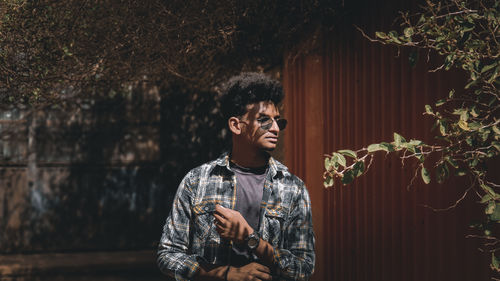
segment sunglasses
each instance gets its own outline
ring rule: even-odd
[[[282,118],[274,119],[270,117],[265,116],[258,119],[256,120],[259,122],[260,126],[260,128],[267,131],[268,130],[273,126],[273,123],[275,120],[280,130],[284,130],[286,128],[287,124],[287,120]]]

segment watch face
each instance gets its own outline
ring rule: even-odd
[[[251,249],[252,248],[256,247],[259,241],[256,237],[251,237],[248,241],[248,245]]]
[[[247,247],[252,250],[254,250],[258,245],[260,241],[260,238],[258,234],[254,232],[254,233],[249,236],[247,242]]]

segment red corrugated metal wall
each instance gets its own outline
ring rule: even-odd
[[[324,154],[341,149],[358,149],[374,142],[391,141],[395,131],[407,138],[417,138],[433,143],[432,119],[422,115],[425,104],[431,104],[445,96],[451,88],[462,90],[464,80],[460,73],[429,73],[428,69],[437,63],[426,64],[424,52],[416,68],[412,68],[408,63],[408,54],[403,51],[398,59],[396,49],[369,42],[350,23],[356,23],[372,35],[375,30],[387,30],[398,9],[414,8],[416,4],[403,4],[396,1],[374,1],[367,4],[343,27],[324,35],[321,51],[286,61],[283,77],[286,92],[285,115],[291,121],[285,136],[285,160],[292,171],[305,180],[311,195],[317,243],[317,262],[314,280],[440,280],[490,280],[489,255],[478,250],[480,240],[465,237],[473,233],[467,226],[475,219],[481,219],[481,208],[474,202],[479,199],[473,192],[453,210],[436,213],[423,205],[445,209],[460,198],[468,186],[465,178],[453,178],[442,186],[434,182],[429,185],[423,184],[419,176],[408,189],[417,164],[410,161],[402,167],[400,158],[379,154],[368,173],[351,185],[324,189],[322,183]]]

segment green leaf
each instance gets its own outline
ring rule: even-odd
[[[338,152],[346,156],[353,158],[357,158],[357,155],[355,151],[349,150],[339,150]]]
[[[473,168],[476,167],[479,162],[478,158],[476,157],[478,156],[474,157],[470,162],[469,160],[469,167]]]
[[[500,269],[500,260],[497,258],[496,257],[494,253],[492,253],[492,261],[491,266],[494,270],[499,271]]]
[[[452,98],[454,96],[455,92],[455,90],[453,89],[451,90],[450,90],[449,94],[449,98]]]
[[[498,66],[492,74],[488,80],[488,83],[492,83],[497,77],[500,70],[500,66]]]
[[[459,120],[458,125],[461,128],[466,131],[468,131],[471,129],[468,127],[468,123],[467,122],[463,120]]]
[[[496,141],[493,141],[492,144],[493,147],[500,152],[500,143]]]
[[[338,161],[338,157],[336,153],[333,153],[331,158],[330,159],[330,164],[334,167],[332,168],[337,169],[339,166]]]
[[[407,148],[406,149],[409,151],[413,153],[417,153],[417,150],[415,146],[411,144],[407,143],[403,143],[402,142],[401,147]]]
[[[447,157],[446,160],[452,167],[456,169],[460,167],[459,166],[458,164],[454,159]]]
[[[383,150],[385,149],[381,147],[380,144],[372,144],[367,147],[367,151],[371,153],[372,152]]]
[[[481,126],[481,124],[476,122],[471,122],[473,123],[468,123],[467,126],[470,130],[476,130],[480,128]]]
[[[484,195],[481,199],[480,203],[483,204],[488,202],[494,199],[493,198],[490,194],[489,194],[485,194],[487,195]]]
[[[435,106],[439,107],[440,106],[444,104],[445,102],[446,104],[446,100],[445,99],[442,99],[438,100],[435,104]]]
[[[399,40],[398,35],[398,33],[397,32],[393,30],[394,31],[388,31],[390,32],[386,35],[389,37],[390,41],[394,42],[398,44],[399,44],[403,43]]]
[[[377,37],[381,39],[387,39],[388,37],[386,33],[382,32],[377,32],[375,33],[376,37]]]
[[[326,170],[329,171],[332,166],[333,166],[331,162],[329,157],[326,157],[324,163],[325,163],[324,165]]]
[[[345,157],[342,154],[338,153],[334,153],[334,154],[337,158],[338,159],[337,162],[344,167],[346,167],[346,161]]]
[[[422,167],[421,170],[421,176],[425,184],[429,184],[431,181],[430,175],[426,168],[424,167]]]
[[[469,146],[474,146],[475,144],[475,142],[473,138],[468,138],[467,137],[466,142]]]
[[[469,89],[469,88],[477,83],[477,80],[473,80],[470,82],[463,88],[468,89]]]
[[[365,170],[365,166],[364,161],[357,161],[353,167],[353,173],[355,177],[358,177],[362,175],[363,174]]]
[[[494,63],[487,65],[486,65],[482,68],[480,72],[483,73],[488,71],[494,68],[497,64],[497,62],[494,62]]]
[[[436,179],[438,183],[442,183],[447,179],[449,175],[449,171],[447,166],[445,162],[438,164],[436,168]]]
[[[479,131],[481,134],[481,140],[484,142],[486,142],[491,132],[491,131],[487,129],[483,129]],[[473,130],[479,128],[479,125],[481,124],[475,123],[471,123],[470,126],[472,130],[473,128]],[[474,125],[477,124],[477,128],[475,126],[471,126]]]
[[[418,24],[420,24],[424,23],[428,20],[427,19],[424,14],[421,14],[420,19],[419,17]]]
[[[490,216],[490,219],[493,221],[500,221],[500,205],[499,203],[495,203],[495,208],[493,212]]]
[[[495,126],[492,127],[493,131],[498,135],[500,135],[500,128],[495,125]]]
[[[404,29],[404,36],[408,38],[412,36],[414,33],[414,31],[412,27],[408,27]]]
[[[416,146],[422,145],[423,143],[422,141],[418,140],[412,140],[414,139],[410,140],[409,144]]]
[[[448,126],[446,122],[443,120],[438,120],[439,124],[440,134],[441,132],[442,136],[446,136],[447,134],[447,130]]]
[[[391,152],[394,151],[394,145],[390,143],[385,142],[381,142],[380,144],[380,148],[385,151],[387,152]]]
[[[453,114],[456,115],[461,115],[465,112],[467,112],[467,109],[465,108],[457,108],[453,110]]]
[[[426,114],[427,113],[432,114],[433,113],[432,108],[431,106],[427,104],[428,105],[425,105]]]
[[[334,180],[329,174],[324,181],[324,186],[326,187],[330,187],[334,185]]]
[[[483,184],[480,185],[486,193],[491,195],[495,197],[493,198],[496,199],[500,197],[500,195],[495,192],[490,186]]]
[[[350,183],[354,180],[354,175],[352,170],[346,170],[344,174],[341,181],[344,185],[346,185]]]
[[[425,159],[425,156],[423,154],[419,153],[418,153],[414,155],[416,156],[415,157],[422,163],[424,163]]]
[[[467,121],[469,117],[467,110],[465,110],[461,112],[460,116],[460,120]]]
[[[454,60],[454,56],[455,55],[451,54],[447,56],[446,56],[444,64],[445,68],[445,70],[449,70],[453,64]]]
[[[490,201],[485,209],[485,214],[490,215],[494,213],[496,205],[494,201]]]
[[[402,142],[406,142],[406,140],[400,135],[394,132],[394,143],[396,147],[400,146]]]

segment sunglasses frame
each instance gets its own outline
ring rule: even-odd
[[[284,130],[286,128],[287,124],[287,120],[282,118],[276,119],[269,117],[262,117],[256,120],[260,123],[260,128],[267,131],[271,128],[274,122],[276,122],[280,130]],[[266,119],[266,121],[261,120],[263,119]],[[272,120],[270,123],[269,120]]]

